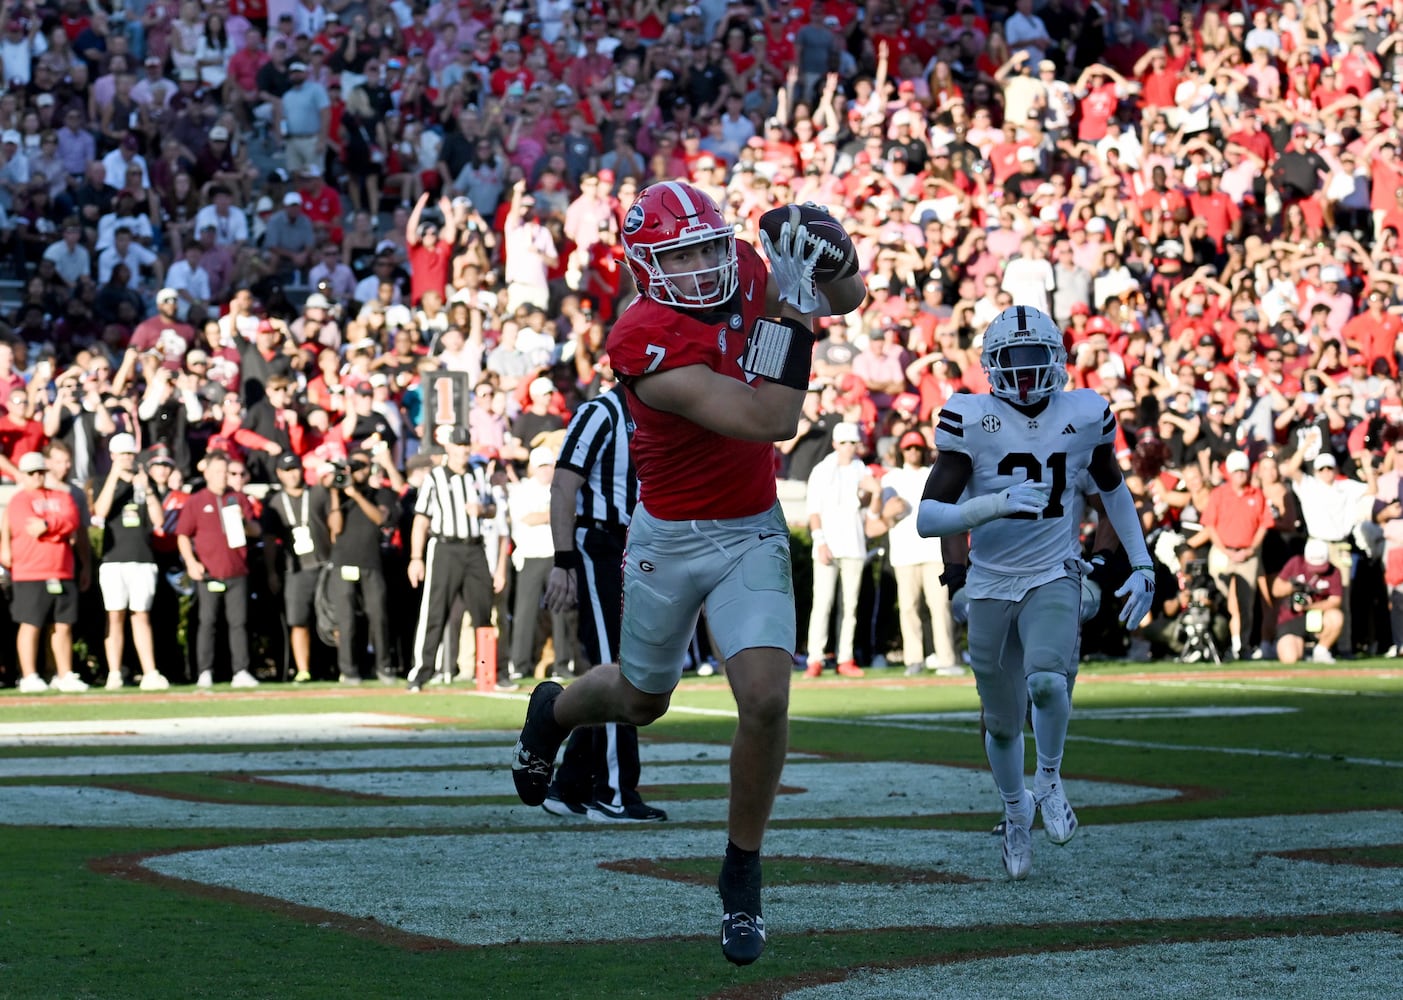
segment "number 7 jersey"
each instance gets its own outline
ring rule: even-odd
[[[964,497],[991,495],[1030,479],[1050,487],[1049,504],[1041,514],[1019,514],[991,521],[972,529],[967,597],[1018,601],[1029,589],[1068,575],[1068,561],[1080,558],[1080,522],[1084,504],[1075,496],[1096,447],[1116,440],[1116,422],[1105,399],[1091,389],[1054,393],[1043,411],[1031,418],[1001,398],[986,394],[955,394],[939,413],[936,428],[936,449],[964,454],[971,459],[972,471]]]

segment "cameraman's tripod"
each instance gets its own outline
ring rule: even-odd
[[[1211,632],[1211,614],[1206,614],[1201,617],[1195,613],[1205,609],[1190,608],[1184,621],[1183,646],[1178,658],[1180,662],[1187,663],[1212,662],[1221,666],[1222,660]]]

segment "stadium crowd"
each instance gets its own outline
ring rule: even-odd
[[[806,0],[802,3],[327,0],[15,0],[0,18],[0,255],[12,288],[0,331],[0,475],[9,504],[1,550],[19,639],[0,652],[8,680],[37,692],[41,628],[54,619],[54,687],[79,691],[87,679],[191,682],[216,669],[251,687],[290,646],[288,676],[406,675],[419,599],[405,578],[414,497],[449,438],[435,427],[459,423],[497,502],[487,535],[498,627],[510,629],[513,523],[511,494],[546,462],[574,408],[612,383],[605,345],[612,320],[634,293],[620,236],[627,207],[649,182],[683,177],[711,195],[748,243],[767,208],[809,200],[828,208],[854,235],[870,299],[859,313],[824,321],[800,434],[777,448],[776,473],[806,493],[817,619],[800,656],[812,672],[833,651],[849,674],[859,659],[959,669],[939,545],[923,547],[902,511],[917,502],[939,412],[953,394],[987,389],[979,358],[982,327],[1009,304],[1043,308],[1065,329],[1072,386],[1100,391],[1120,422],[1120,453],[1158,561],[1160,607],[1128,637],[1105,611],[1089,624],[1085,650],[1104,654],[1315,658],[1396,651],[1403,638],[1403,405],[1397,376],[1403,317],[1403,144],[1398,121],[1403,40],[1390,2],[1243,4]],[[320,561],[384,575],[391,653],[346,659],[306,646],[309,622],[285,617],[285,586]],[[242,552],[224,572],[250,582],[214,603],[188,596],[206,567],[188,499],[212,489],[222,543]],[[875,576],[879,603],[900,607],[900,635],[883,644],[855,626]],[[253,638],[251,657],[219,643],[217,665],[193,649],[216,615]],[[427,385],[440,372],[458,373],[465,411],[435,414]],[[309,482],[316,540],[293,533],[310,518],[269,498],[296,495]],[[325,518],[366,510],[378,552],[347,522],[323,539]],[[1106,581],[1126,571],[1088,532],[1087,554]],[[841,581],[842,607],[832,648],[827,615]],[[879,546],[883,572],[860,579]]]

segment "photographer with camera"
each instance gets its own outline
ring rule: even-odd
[[[1315,663],[1335,663],[1332,648],[1340,637],[1344,624],[1342,574],[1332,562],[1330,546],[1320,539],[1311,539],[1306,544],[1304,554],[1290,559],[1272,584],[1272,593],[1279,601],[1277,651],[1281,663],[1296,663],[1304,658],[1307,637],[1314,636],[1316,644],[1311,658]]]
[[[331,479],[332,502],[328,516],[331,544],[332,579],[330,584],[340,636],[337,644],[340,681],[344,684],[358,684],[362,679],[356,656],[358,646],[356,609],[358,596],[367,621],[369,642],[374,649],[375,675],[384,683],[395,683],[396,677],[393,669],[388,616],[388,593],[381,558],[381,533],[383,525],[394,525],[398,517],[398,500],[395,491],[380,486],[374,460],[388,454],[388,444],[376,440],[377,456],[362,448],[351,451],[344,466],[338,465]]]

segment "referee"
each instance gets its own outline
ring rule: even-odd
[[[615,388],[580,406],[568,427],[551,486],[551,521],[555,563],[546,585],[545,603],[556,614],[579,603],[580,640],[591,665],[616,661],[622,614],[622,568],[627,528],[638,497],[638,482],[628,446],[632,426],[623,389]],[[578,728],[570,735],[561,766],[542,806],[546,811],[558,816],[582,816],[604,822],[662,821],[667,813],[644,803],[637,792],[640,770],[637,730],[633,725],[609,723],[599,726]]]
[[[420,614],[415,636],[413,665],[408,678],[408,691],[418,693],[438,668],[442,642],[455,599],[460,599],[479,631],[490,625],[494,581],[486,560],[482,523],[496,514],[491,490],[482,469],[469,465],[470,432],[460,425],[451,431],[445,444],[445,460],[426,475],[415,502],[407,578],[412,586],[423,585]],[[516,684],[499,682],[496,690],[515,690]],[[454,665],[445,662],[441,668],[451,674]]]

